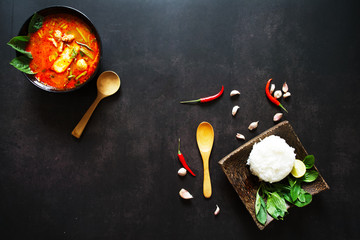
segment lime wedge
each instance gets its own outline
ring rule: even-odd
[[[293,170],[292,168],[291,174],[296,178],[301,178],[306,172],[306,167],[304,163],[303,162],[303,161],[296,159],[294,163]]]

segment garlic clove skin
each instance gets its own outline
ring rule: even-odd
[[[187,200],[188,199],[192,199],[193,197],[188,191],[182,188],[179,192],[180,197]]]
[[[277,99],[281,98],[282,94],[281,90],[276,90],[274,93],[274,97]]]
[[[275,90],[275,84],[271,84],[270,87],[270,94],[272,94]]]
[[[187,170],[184,168],[180,168],[178,171],[178,175],[181,176],[185,176],[187,174]]]
[[[257,122],[252,122],[248,127],[248,128],[250,131],[256,129],[258,126],[259,121],[255,121]]]
[[[283,114],[284,113],[276,113],[273,117],[273,121],[276,122],[280,120],[282,118]]]
[[[233,107],[232,111],[232,115],[235,116],[239,108],[240,107],[236,105],[236,106]]]
[[[285,93],[288,92],[288,86],[286,82],[285,81],[282,87],[282,91]]]
[[[230,93],[230,97],[236,96],[241,94],[240,93],[238,90],[232,90]]]
[[[216,216],[220,213],[220,209],[218,205],[216,203],[216,210],[214,212],[215,217]]]
[[[291,93],[289,92],[287,92],[283,94],[283,98],[286,98],[291,96]]]
[[[245,140],[245,136],[239,133],[237,133],[236,136],[237,139]]]

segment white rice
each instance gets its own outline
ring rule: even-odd
[[[265,138],[258,143],[254,144],[253,148],[251,152],[247,161],[247,164],[250,165],[250,171],[255,175],[259,177],[259,179],[270,183],[281,181],[283,179],[290,173],[293,167],[295,159],[296,154],[294,152],[295,149],[289,146],[284,139],[283,139],[278,136],[272,135]]]

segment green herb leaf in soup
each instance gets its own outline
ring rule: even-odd
[[[81,46],[80,49],[80,51],[91,59],[94,59],[94,55],[90,52],[92,51],[90,51],[86,48]]]
[[[27,74],[35,74],[30,68],[29,64],[31,60],[31,59],[27,57],[22,55],[22,56],[17,57],[13,59],[10,63],[10,65],[14,66],[14,67],[23,72]]]
[[[29,36],[15,36],[17,37],[13,37],[7,44],[17,51],[21,53],[26,55],[28,58],[32,59],[32,54],[29,52],[28,52],[25,50],[30,38]]]
[[[75,48],[72,48],[71,53],[70,59],[71,58],[72,59],[76,57],[78,53],[76,52]]]
[[[28,33],[31,34],[29,33],[33,33],[35,32],[41,28],[43,23],[44,17],[38,14],[39,13],[34,13],[34,14],[30,21],[28,29]]]

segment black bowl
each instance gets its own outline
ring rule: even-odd
[[[44,17],[54,14],[64,13],[72,15],[77,17],[89,26],[91,30],[95,35],[99,45],[99,60],[96,68],[94,72],[87,81],[73,88],[69,89],[57,89],[53,87],[46,85],[36,79],[34,75],[26,74],[24,73],[25,77],[33,84],[37,87],[43,90],[50,92],[60,93],[71,92],[79,89],[92,80],[96,75],[100,66],[100,63],[102,59],[102,46],[100,37],[97,30],[94,25],[88,17],[83,13],[78,10],[71,7],[65,6],[52,6],[47,8],[37,11],[37,13]],[[31,19],[33,15],[26,20],[26,21],[20,29],[19,36],[24,36],[28,34],[28,27]],[[16,51],[16,55],[18,56],[22,55]]]

